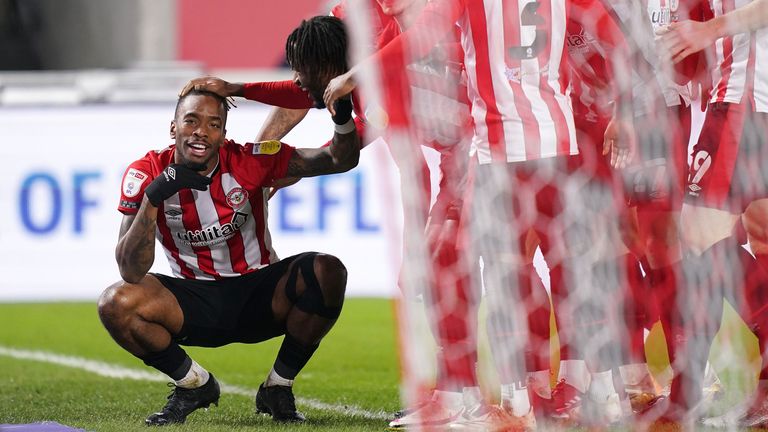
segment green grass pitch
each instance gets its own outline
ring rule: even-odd
[[[385,417],[399,408],[398,371],[395,344],[395,331],[391,301],[379,299],[348,299],[339,321],[296,381],[295,390],[299,407],[310,419],[306,425],[278,426],[268,417],[254,414],[254,401],[249,394],[223,393],[218,407],[193,413],[184,426],[173,426],[171,430],[206,431],[284,430],[381,431],[386,426]],[[47,420],[93,431],[133,431],[145,429],[143,418],[161,408],[169,391],[163,382],[110,378],[79,368],[42,361],[16,358],[0,352],[0,423],[29,423]],[[100,324],[94,304],[70,303],[49,304],[0,304],[0,348],[48,353],[97,361],[152,374],[151,369],[116,345]],[[235,344],[216,349],[186,348],[192,357],[216,375],[217,379],[241,391],[254,392],[270,370],[281,339],[276,339],[254,345]],[[343,411],[344,406],[357,408],[366,415],[352,415]],[[332,405],[331,409],[311,408],[321,403]]]
[[[162,406],[169,391],[161,377],[116,345],[102,327],[93,303],[32,303],[28,304],[0,304],[0,424],[52,421],[92,431],[128,431],[145,430],[144,417]],[[347,300],[341,318],[297,380],[295,386],[299,409],[307,414],[308,424],[282,426],[273,423],[269,417],[254,414],[253,395],[271,367],[281,338],[254,345],[236,344],[216,349],[186,348],[191,355],[226,385],[218,407],[193,413],[185,425],[173,426],[169,430],[201,431],[282,430],[383,431],[387,417],[400,407],[398,383],[399,375],[392,301],[385,299],[352,299]],[[754,388],[758,361],[755,340],[730,307],[726,307],[724,323],[713,347],[711,359],[727,390],[724,398],[713,407],[710,414],[716,415],[738,402]],[[493,389],[497,387],[487,344],[483,344],[483,314],[481,310],[480,380],[486,394],[493,398]],[[662,336],[657,325],[651,333],[646,346],[652,371],[661,371],[667,359]],[[411,325],[410,332],[430,343],[425,321]],[[105,376],[113,373],[140,372],[142,380]],[[554,354],[553,367],[558,362]]]

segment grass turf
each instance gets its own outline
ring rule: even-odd
[[[83,370],[37,361],[15,359],[0,355],[0,423],[29,423],[47,420],[94,431],[132,431],[143,428],[143,418],[161,407],[169,390],[160,382],[107,378]],[[339,322],[296,382],[296,396],[339,406],[349,405],[377,414],[392,412],[399,408],[398,369],[391,301],[380,299],[348,299]],[[96,360],[138,370],[151,371],[115,344],[99,323],[94,304],[74,303],[0,304],[0,347],[41,351]],[[304,425],[276,425],[269,417],[253,414],[253,398],[235,394],[223,394],[219,406],[208,411],[192,413],[185,425],[173,426],[173,430],[205,431],[274,430],[321,430],[348,431],[383,430],[387,423],[382,419],[369,419],[298,404],[311,421]],[[710,414],[718,414],[740,400],[754,388],[757,353],[754,338],[731,309],[727,306],[723,325],[714,345],[711,358],[727,389],[726,397],[713,407]],[[236,344],[216,349],[186,348],[190,354],[225,383],[255,391],[271,366],[280,342],[280,338],[255,345]],[[665,366],[666,359],[662,336],[657,326],[652,332],[646,345],[652,370],[659,371]],[[481,377],[486,390],[496,387],[487,345],[481,343]],[[421,323],[419,332],[425,338],[425,323]]]
[[[0,423],[27,423],[48,420],[88,430],[105,431],[134,431],[143,427],[143,418],[161,408],[169,391],[162,383],[102,377],[86,371],[47,363],[0,356]],[[352,405],[371,412],[393,412],[399,407],[398,376],[391,301],[376,299],[348,299],[341,318],[296,382],[296,396],[336,405]],[[37,350],[107,362],[132,369],[151,370],[114,343],[99,322],[94,304],[57,303],[53,304],[0,304],[0,347]],[[305,425],[280,426],[273,423],[269,417],[254,414],[252,397],[223,393],[218,407],[192,414],[185,425],[172,428],[193,431],[281,430],[303,429],[344,431],[383,430],[384,420],[369,419],[299,406],[311,420]],[[280,338],[255,345],[235,344],[216,349],[186,348],[190,355],[211,371],[223,382],[256,391],[271,367],[280,342]]]

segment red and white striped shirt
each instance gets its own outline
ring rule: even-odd
[[[158,209],[156,237],[163,247],[175,276],[190,279],[210,280],[241,275],[278,261],[271,244],[271,238],[267,224],[267,194],[265,189],[276,179],[284,177],[294,148],[276,141],[241,145],[228,140],[220,146],[218,167],[211,173],[212,183],[206,191],[184,189],[163,202]],[[160,151],[152,151],[130,165],[123,176],[122,190],[118,210],[127,215],[136,214],[148,184],[174,161],[175,147],[171,146]]]
[[[593,33],[602,37],[601,25],[615,26],[601,2],[593,0],[434,0],[428,4],[422,16],[401,36],[378,53],[378,64],[386,70],[390,58],[403,52],[421,57],[456,21],[461,28],[465,67],[468,75],[468,91],[475,126],[473,144],[480,163],[523,161],[577,153],[573,115],[568,95],[569,77],[565,44],[566,23],[573,19],[594,27]],[[616,41],[606,41],[611,46]]]
[[[464,14],[458,21],[465,35],[462,39],[475,128],[472,145],[481,164],[496,162],[515,162],[578,153],[575,136],[575,129],[569,98],[567,94],[568,76],[565,58],[565,28],[568,15],[568,0],[523,1],[511,0],[480,1],[466,0]]]
[[[754,32],[739,34],[722,38],[716,41],[715,45],[716,67],[713,72],[713,89],[711,102],[750,103],[757,112],[768,112],[768,28],[764,28]],[[711,0],[715,16],[720,16],[747,4],[752,0]]]

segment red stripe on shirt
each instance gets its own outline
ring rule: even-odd
[[[181,206],[183,210],[182,217],[182,221],[184,228],[188,231],[198,231],[202,232],[202,228],[198,212],[194,200],[193,192],[189,189],[183,189],[178,193]],[[201,271],[217,279],[221,278],[219,274],[214,268],[210,248],[206,246],[198,246],[190,245],[197,257],[198,266]]]
[[[270,264],[271,256],[270,251],[265,242],[266,224],[264,213],[265,209],[264,202],[264,189],[259,189],[259,192],[252,195],[249,200],[254,218],[255,222],[255,233],[258,240],[260,250],[261,264],[265,265]]]
[[[189,279],[195,279],[195,276],[193,272],[181,258],[177,247],[172,237],[172,233],[168,227],[164,212],[164,205],[161,204],[157,213],[157,226],[162,238],[162,244],[166,250],[170,252],[171,255],[178,265],[182,276]]]
[[[488,130],[488,139],[492,160],[506,162],[506,142],[501,118],[496,101],[491,72],[488,48],[487,27],[483,0],[468,0],[466,5],[472,31],[473,43],[476,53],[476,63],[475,70],[479,95],[486,105],[485,123]]]

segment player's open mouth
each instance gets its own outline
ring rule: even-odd
[[[202,143],[194,142],[190,142],[192,143],[187,143],[187,147],[189,148],[192,155],[204,157],[208,149],[208,146]]]

